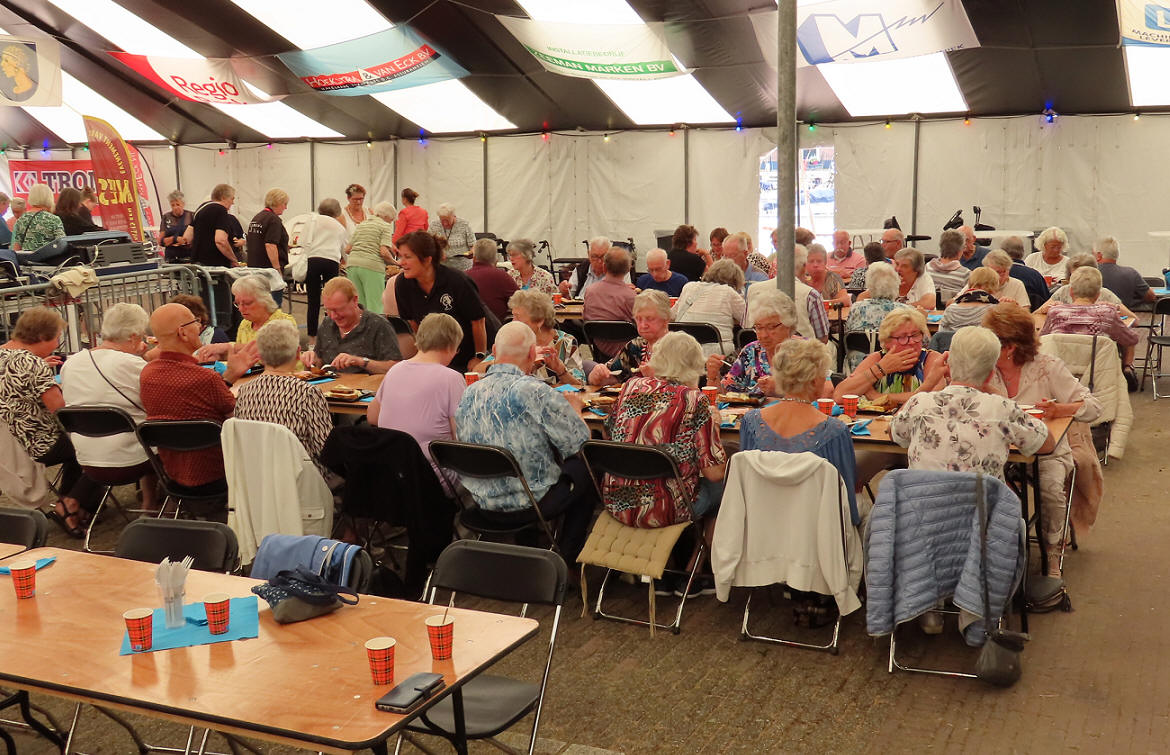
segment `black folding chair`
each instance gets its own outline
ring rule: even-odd
[[[650,627],[652,637],[656,628],[668,629],[677,635],[681,630],[681,618],[689,592],[707,547],[701,527],[696,527],[698,546],[673,622],[669,624],[656,623],[656,605],[653,579],[661,579],[667,559],[682,533],[690,523],[652,529],[626,526],[604,511],[596,521],[580,557],[582,580],[582,601],[587,601],[583,571],[588,563],[606,568],[594,609],[594,618],[606,618]],[[621,479],[641,481],[660,480],[673,480],[678,489],[684,489],[680,471],[674,459],[659,447],[609,441],[589,440],[583,446],[581,452],[601,499],[603,476],[609,474]],[[614,570],[652,578],[649,585],[649,616],[647,621],[605,613],[603,606],[605,588]],[[691,523],[696,520],[691,509]]]
[[[1151,327],[1147,342],[1147,347],[1139,390],[1144,391],[1145,378],[1153,366],[1153,394],[1154,400],[1170,397],[1170,394],[1159,394],[1157,387],[1157,377],[1166,377],[1168,373],[1162,373],[1162,349],[1170,346],[1170,336],[1165,329],[1165,317],[1170,314],[1170,296],[1155,300],[1151,314]],[[1152,361],[1153,351],[1157,349],[1156,361]]]
[[[43,547],[47,540],[47,519],[41,511],[34,509],[0,507],[0,542],[21,545],[27,549]]]
[[[548,651],[540,683],[483,674],[478,676],[419,716],[418,722],[407,725],[407,731],[442,736],[459,748],[463,739],[487,739],[506,751],[512,751],[491,739],[508,729],[530,713],[534,713],[528,753],[534,752],[568,578],[568,570],[561,556],[549,551],[515,545],[463,540],[451,544],[440,555],[433,574],[429,602],[435,604],[437,590],[451,590],[450,605],[454,604],[455,594],[466,594],[485,599],[522,605],[520,615],[525,616],[529,603],[554,607]],[[400,735],[394,752],[399,752],[403,739]]]
[[[100,438],[126,434],[134,435],[136,431],[136,423],[128,413],[119,407],[103,405],[91,406],[66,406],[57,411],[57,417],[66,432],[90,438]],[[113,488],[117,485],[137,483],[140,478],[138,474],[128,472],[115,483],[102,483],[102,496],[86,529],[84,544],[84,549],[88,552],[110,553],[112,551],[94,551],[90,545],[93,528],[103,508],[108,502],[126,522],[130,521],[126,510],[113,494]],[[148,513],[144,510],[131,509],[131,513]]]
[[[942,353],[949,351],[951,342],[956,331],[939,331],[933,334],[928,344],[928,349]]]
[[[188,555],[194,559],[193,569],[228,573],[237,569],[239,557],[238,543],[234,531],[226,525],[218,522],[184,520],[140,519],[128,524],[119,537],[114,553],[116,557],[159,564],[165,557],[176,563]]]
[[[757,340],[757,334],[754,328],[743,328],[738,331],[735,337],[735,346],[737,351],[741,351],[748,344]]]
[[[222,429],[219,423],[209,420],[149,420],[136,427],[136,433],[157,475],[164,494],[160,512],[165,511],[165,504],[172,499],[177,503],[173,517],[177,519],[183,504],[200,504],[209,512],[215,504],[223,503],[226,510],[228,491],[226,478],[195,488],[178,483],[168,473],[155,449],[160,449],[178,452],[191,452],[220,446]]]
[[[713,343],[722,347],[722,339],[719,329],[714,324],[701,322],[669,322],[668,329],[673,332],[683,332],[692,336],[701,344]]]
[[[530,518],[520,523],[502,523],[492,516],[492,512],[475,505],[467,506],[461,501],[461,509],[456,517],[456,522],[481,537],[514,536],[523,531],[534,529],[543,532],[550,541],[552,550],[557,550],[555,531],[545,519],[523,473],[513,455],[507,448],[455,441],[434,440],[429,443],[430,455],[440,467],[451,470],[463,478],[482,479],[503,479],[508,478],[517,480],[530,504]]]
[[[614,355],[606,352],[597,346],[597,340],[625,343],[637,336],[637,328],[632,322],[622,321],[609,321],[593,320],[583,322],[583,329],[586,340],[592,351],[594,361],[600,362],[609,361]]]
[[[414,332],[409,323],[400,316],[387,314],[385,316],[392,326],[398,335],[406,335],[413,336]]]

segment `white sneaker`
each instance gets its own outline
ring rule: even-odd
[[[923,632],[928,635],[938,635],[942,633],[944,624],[942,615],[936,611],[931,610],[919,617],[919,624]]]

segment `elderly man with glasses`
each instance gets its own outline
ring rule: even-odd
[[[586,289],[590,286],[606,278],[605,263],[605,257],[613,245],[607,237],[598,236],[589,241],[588,261],[579,263],[573,271],[568,281],[562,281],[559,286],[562,294],[576,298],[582,298]],[[632,283],[627,273],[625,283]]]

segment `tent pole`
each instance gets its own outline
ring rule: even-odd
[[[488,197],[488,141],[485,133],[481,140],[482,148],[482,188],[483,210],[483,226],[482,231],[485,233],[489,232]]]
[[[691,224],[690,213],[690,163],[689,140],[689,129],[683,127],[684,161],[684,192],[683,196],[684,204],[684,224]]]
[[[796,98],[795,57],[796,0],[779,0],[778,15],[777,100],[777,226],[778,231],[776,287],[790,296],[794,296],[794,243],[796,180],[796,146],[795,133],[796,121],[795,102]],[[765,243],[761,238],[760,247]]]
[[[393,191],[397,200],[400,189],[399,184],[399,146],[400,140],[396,137],[392,137],[392,144],[394,148],[392,171]],[[401,208],[401,201],[399,205]]]
[[[182,191],[180,172],[179,149],[179,145],[172,145],[171,151],[173,155],[175,175],[175,191]]]
[[[921,119],[915,115],[914,122],[913,172],[912,181],[912,205],[911,226],[910,235],[917,235],[918,185],[919,187],[919,159],[920,137]]]
[[[310,139],[309,144],[309,161],[310,183],[310,212],[317,207],[315,178],[316,170],[316,143]]]

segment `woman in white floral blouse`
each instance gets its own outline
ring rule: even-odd
[[[979,472],[1003,480],[1005,463],[1013,444],[1026,455],[1051,452],[1056,441],[1043,422],[1027,415],[1011,399],[989,392],[989,384],[1001,352],[999,340],[990,329],[972,325],[956,332],[946,359],[951,375],[950,385],[938,391],[915,394],[890,421],[890,438],[908,449],[908,464],[911,469],[965,472]]]

